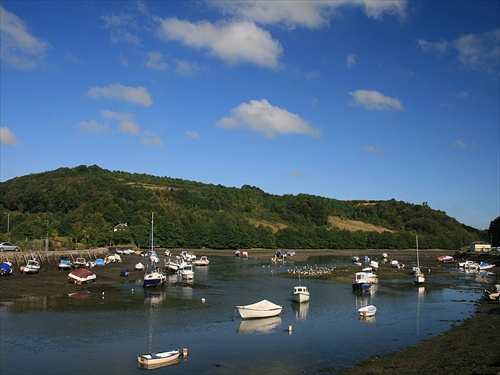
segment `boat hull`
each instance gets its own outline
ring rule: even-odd
[[[377,309],[375,306],[371,305],[363,307],[359,309],[358,310],[358,311],[361,317],[371,317],[375,315],[377,311]]]
[[[166,280],[166,276],[162,274],[157,272],[153,272],[153,273],[146,274],[144,278],[143,285],[145,287],[154,287],[162,285]]]
[[[242,319],[255,319],[273,317],[278,315],[282,312],[282,307],[266,300],[264,300],[254,304],[243,306],[236,306],[240,315]]]
[[[296,293],[292,294],[292,298],[291,296],[292,301],[300,303],[308,302],[310,300],[310,296],[309,293],[304,293],[298,292],[300,293]]]
[[[144,367],[159,367],[173,362],[179,358],[180,352],[179,350],[174,350],[174,351],[154,353],[150,353],[137,356],[138,364]]]

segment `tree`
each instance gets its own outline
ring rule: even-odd
[[[500,216],[499,216],[491,222],[489,227],[488,232],[490,239],[492,248],[493,247],[499,247],[500,245]]]

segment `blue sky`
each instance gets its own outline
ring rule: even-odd
[[[94,164],[107,169],[171,177],[235,187],[252,184],[271,194],[309,194],[340,199],[395,200],[418,204],[425,202],[470,226],[484,230],[500,213],[500,133],[500,1],[343,1],[262,1],[256,2],[204,1],[1,1],[0,141],[0,181],[64,167]]]

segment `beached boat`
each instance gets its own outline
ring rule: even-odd
[[[26,273],[24,274],[33,273],[38,273],[40,269],[40,265],[39,262],[33,259],[27,261],[26,265],[20,267],[21,274],[22,273]]]
[[[11,262],[5,261],[0,264],[0,275],[2,276],[6,276],[11,275],[13,271],[13,267]]]
[[[199,258],[201,259],[194,260],[192,263],[193,265],[198,266],[208,266],[210,262],[207,257],[207,256],[204,255]]]
[[[60,261],[58,265],[58,269],[61,270],[68,270],[72,268],[73,266],[72,262],[69,260],[67,256],[62,256]]]
[[[141,263],[143,262],[141,262],[137,263],[134,267],[134,269],[139,271],[143,271],[145,268],[144,264]]]
[[[495,265],[494,264],[490,264],[486,262],[481,262],[479,265],[479,270],[487,270],[495,267]]]
[[[282,307],[267,300],[263,300],[256,303],[248,305],[240,306],[236,306],[240,315],[242,319],[246,319],[265,318],[276,316],[280,314],[282,310]]]
[[[137,359],[139,366],[151,369],[154,368],[161,367],[165,365],[170,364],[180,357],[180,350],[171,350],[173,351],[159,352],[151,352],[146,354],[138,355]]]
[[[90,283],[95,281],[96,277],[96,275],[91,271],[85,268],[78,268],[68,274],[68,281],[72,282],[76,284]]]
[[[474,269],[478,269],[479,267],[479,263],[476,262],[471,260],[468,260],[464,261],[458,262],[458,266],[463,268]]]
[[[359,262],[360,259],[359,256],[352,256],[351,259],[353,263]]]
[[[369,263],[369,267],[374,268],[372,269],[378,270],[379,266],[379,263],[376,261],[371,260]]]
[[[85,267],[87,266],[87,262],[86,262],[85,258],[80,257],[78,258],[77,258],[73,264],[75,268]]]
[[[360,316],[365,317],[371,317],[375,315],[377,311],[377,308],[373,305],[369,305],[358,309]]]
[[[414,284],[418,285],[422,285],[425,281],[425,277],[423,273],[420,268],[419,257],[419,255],[418,236],[416,236],[416,249],[417,265],[414,270]]]
[[[144,288],[150,287],[154,287],[162,285],[166,281],[166,277],[156,266],[152,265],[151,258],[151,254],[154,248],[153,240],[154,217],[152,212],[151,219],[150,244],[149,243],[147,258],[147,263],[145,269],[145,273],[143,283]]]
[[[451,263],[455,262],[453,256],[446,255],[442,255],[437,257],[437,260],[442,263]]]
[[[292,295],[291,297],[292,301],[301,303],[306,302],[310,300],[310,292],[309,292],[307,287],[305,286],[295,286],[293,289]]]

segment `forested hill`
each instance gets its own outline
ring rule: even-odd
[[[414,248],[417,233],[420,248],[457,249],[474,241],[488,240],[487,233],[462,224],[444,212],[430,208],[427,204],[417,205],[394,200],[384,201],[345,201],[304,194],[279,196],[266,193],[257,187],[245,185],[240,188],[233,188],[165,177],[106,170],[96,166],[78,166],[15,178],[0,184],[1,218],[0,241],[5,241],[8,235],[13,243],[45,238],[48,231],[52,246],[75,246],[134,245],[147,246],[150,229],[151,213],[154,213],[155,244],[162,247],[211,248],[292,248],[371,249]],[[8,227],[4,224],[8,216]]]

